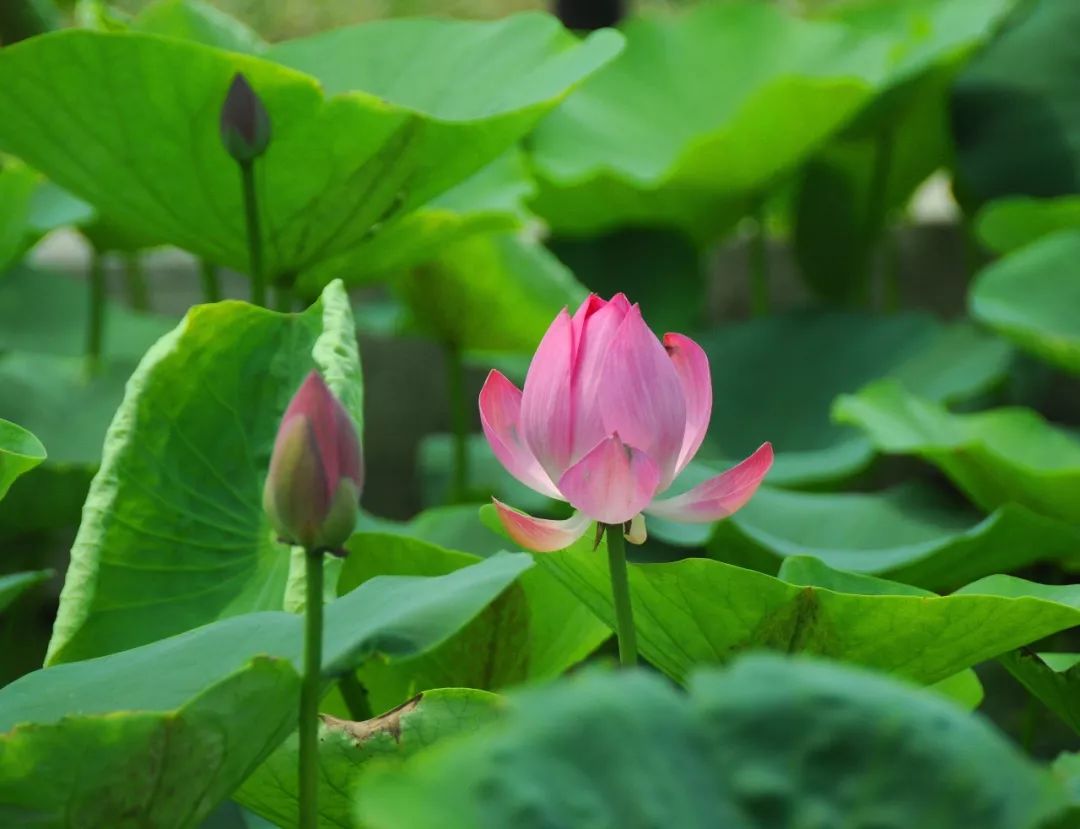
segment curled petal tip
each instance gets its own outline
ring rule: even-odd
[[[757,490],[773,463],[773,452],[771,444],[766,441],[753,453],[737,465],[678,496],[653,502],[647,510],[648,514],[688,523],[708,523],[728,517],[747,503]]]
[[[492,502],[496,508],[499,519],[510,538],[527,550],[540,553],[553,552],[567,548],[583,536],[592,521],[582,513],[575,513],[570,519],[558,520],[535,518],[512,508],[493,498]]]

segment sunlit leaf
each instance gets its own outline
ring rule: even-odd
[[[267,271],[273,278],[287,276],[356,247],[374,227],[426,203],[495,159],[535,124],[569,88],[610,59],[620,49],[619,35],[605,31],[581,44],[545,15],[525,14],[494,22],[415,20],[378,22],[274,46],[262,59],[144,34],[65,30],[15,44],[0,53],[0,146],[22,157],[132,233],[178,245],[212,261],[247,271],[248,258],[238,169],[222,147],[217,117],[232,74],[242,70],[267,105],[274,138],[256,169]],[[80,152],[72,153],[64,138],[71,123],[78,123]]]
[[[299,315],[282,315],[234,301],[195,307],[182,323],[150,350],[134,374],[106,436],[102,464],[92,484],[75,544],[49,651],[48,663],[72,661],[132,647],[231,615],[282,607],[289,557],[287,548],[277,543],[262,510],[262,486],[281,413],[307,373],[317,367],[359,425],[362,411],[362,386],[351,313],[341,283],[333,283],[314,307]]]

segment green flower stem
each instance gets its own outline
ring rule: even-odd
[[[219,271],[216,265],[207,260],[201,259],[199,265],[203,300],[207,303],[214,303],[221,300],[221,288],[220,284]]]
[[[104,253],[93,251],[89,272],[89,295],[86,354],[88,364],[91,370],[96,370],[101,360],[104,336],[106,288],[106,279]]]
[[[274,288],[274,309],[280,312],[290,312],[295,308],[294,292],[291,284],[287,281],[279,281]]]
[[[148,311],[150,306],[149,295],[145,272],[140,255],[136,252],[129,252],[124,257],[124,280],[129,303],[134,310],[141,311]]]
[[[624,667],[632,667],[636,665],[637,657],[636,632],[633,619],[623,528],[621,524],[606,525],[610,574],[616,619],[616,626],[620,663]]]
[[[771,304],[769,284],[767,238],[764,204],[762,200],[754,207],[753,217],[755,228],[749,243],[749,258],[751,293],[751,310],[754,317],[769,315]]]
[[[249,251],[250,271],[252,282],[251,303],[266,308],[266,282],[263,268],[262,247],[254,169],[254,165],[251,161],[240,163],[242,178],[244,207]]]
[[[355,721],[362,722],[373,718],[374,714],[371,708],[370,701],[367,690],[357,677],[355,673],[350,671],[340,677],[338,684],[339,690],[349,712],[350,717]]]
[[[450,500],[454,503],[462,503],[467,499],[469,478],[468,427],[469,419],[468,404],[465,394],[465,368],[460,348],[451,344],[446,350],[448,396],[453,429],[453,474]]]
[[[894,155],[894,139],[891,131],[884,130],[878,134],[875,143],[875,155],[865,216],[864,238],[871,239],[878,238],[875,246],[878,257],[871,257],[871,265],[874,258],[881,260],[887,253],[889,231],[887,227],[889,187],[889,178]],[[885,301],[890,301],[890,294],[898,296],[898,285],[890,285],[890,280],[896,276],[890,272],[890,262],[884,261]],[[863,280],[862,297],[862,304],[867,307],[870,303],[870,279]]]
[[[301,689],[299,719],[299,829],[317,829],[318,823],[317,793],[318,789],[318,705],[320,697],[323,623],[323,551],[306,551],[306,586],[304,672]]]

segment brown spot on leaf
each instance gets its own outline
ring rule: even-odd
[[[326,714],[320,715],[323,723],[328,729],[341,731],[353,738],[357,745],[361,745],[380,734],[389,734],[396,742],[400,742],[401,732],[401,718],[415,710],[423,697],[421,693],[395,708],[370,720],[358,722],[341,719]]]

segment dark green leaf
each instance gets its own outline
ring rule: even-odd
[[[441,689],[427,692],[376,718],[362,722],[352,722],[324,716],[319,735],[319,759],[320,781],[318,798],[320,827],[354,828],[352,792],[361,771],[373,761],[402,761],[426,747],[449,737],[472,732],[496,718],[500,709],[498,696],[471,689]],[[246,780],[236,794],[236,799],[250,809],[282,826],[297,825],[298,799],[296,769],[298,765],[298,739],[294,733]]]
[[[1010,356],[1007,346],[965,324],[946,328],[927,317],[910,314],[882,316],[834,312],[805,312],[728,325],[698,339],[710,358],[715,405],[710,430],[699,457],[715,464],[740,460],[768,439],[775,446],[776,462],[767,480],[772,485],[797,485],[839,478],[854,473],[869,463],[873,453],[869,443],[856,432],[830,421],[830,408],[837,394],[856,391],[867,382],[885,375],[902,378],[921,393],[937,400],[959,400],[984,390],[1005,374]]]
[[[969,304],[972,315],[1010,339],[1022,348],[1070,372],[1080,373],[1080,282],[1076,265],[1080,260],[1080,230],[1066,230],[1047,236],[1018,252],[989,266],[979,274],[971,290]]]
[[[549,574],[538,569],[527,572],[470,624],[437,649],[404,665],[369,663],[358,674],[368,693],[374,710],[386,710],[418,692],[441,687],[468,687],[494,691],[527,681],[553,678],[583,659],[611,635],[609,629]],[[478,558],[402,536],[358,533],[348,543],[349,554],[339,582],[339,590],[346,591],[379,575],[442,575],[473,564]]]
[[[834,413],[839,421],[860,426],[880,450],[891,454],[916,454],[941,469],[973,502],[988,511],[1012,502],[1046,516],[1073,522],[1080,520],[1080,441],[1071,433],[1053,426],[1029,408],[1004,408],[969,414],[952,414],[936,403],[908,392],[900,381],[886,380],[868,386],[855,395],[844,395],[837,400]]]
[[[1080,654],[1070,653],[1036,653],[1025,648],[1003,655],[1000,660],[1013,676],[1029,691],[1075,731],[1080,734]]]
[[[688,697],[646,672],[589,673],[563,683],[510,696],[507,714],[476,735],[430,748],[403,763],[371,768],[357,789],[359,818],[372,829],[434,829],[555,826],[759,829],[806,826],[882,829],[976,826],[986,829],[1031,829],[1066,805],[1063,787],[1006,741],[989,724],[923,692],[876,675],[824,663],[759,655],[745,658],[728,671],[703,671],[692,676]]]

